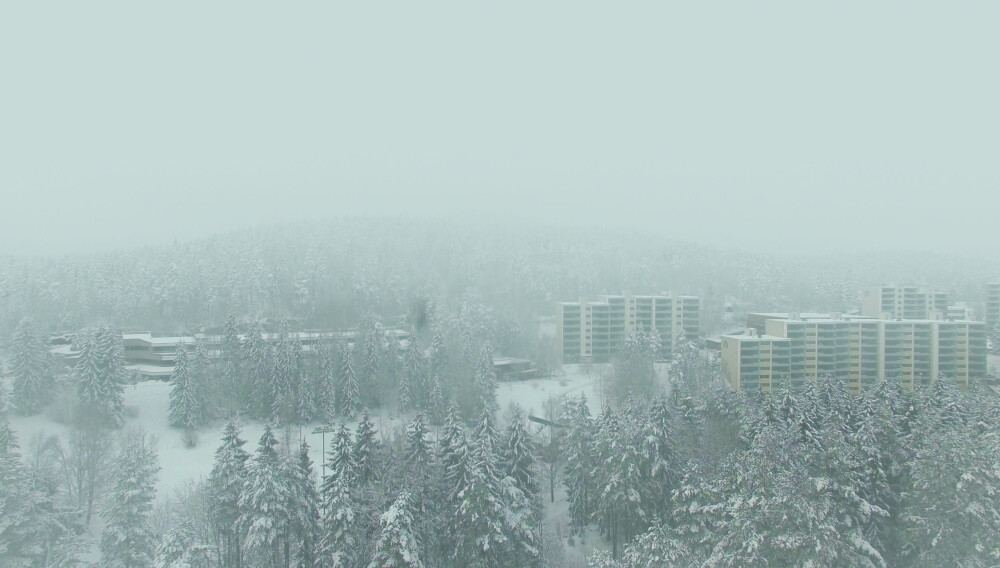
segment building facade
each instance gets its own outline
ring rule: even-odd
[[[984,307],[985,307],[984,315],[984,319],[990,329],[1000,324],[1000,282],[986,284]]]
[[[943,292],[920,287],[891,285],[876,287],[864,290],[862,304],[862,315],[876,318],[897,319],[944,319],[948,311],[948,294]]]
[[[700,300],[694,296],[668,295],[624,295],[599,295],[595,301],[560,302],[557,306],[557,340],[562,361],[568,363],[589,360],[597,362],[606,362],[622,350],[627,334],[635,330],[656,331],[660,334],[662,348],[660,357],[669,358],[680,340],[697,341],[700,335]]]
[[[780,317],[765,320],[766,335],[760,336],[753,327],[748,329],[749,336],[723,336],[722,356],[724,372],[732,388],[760,388],[768,391],[778,388],[795,389],[826,374],[845,380],[853,393],[868,388],[887,378],[899,378],[903,385],[927,384],[940,375],[949,377],[965,387],[970,381],[985,378],[987,369],[986,326],[984,322],[932,320],[904,320],[830,316],[824,319],[813,317],[804,320],[795,314],[774,314]],[[754,367],[734,367],[732,361],[743,358],[743,345],[762,341],[754,336],[788,341],[788,373],[783,383],[781,377],[769,372],[754,376]]]

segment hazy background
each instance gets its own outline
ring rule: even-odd
[[[393,3],[102,2],[4,2],[0,13],[0,254],[52,253],[171,241],[267,222],[355,215],[484,216],[579,224],[632,225],[674,238],[780,252],[857,250],[863,247],[990,253],[997,239],[1000,109],[998,3],[853,2],[824,7],[804,3],[412,2]]]

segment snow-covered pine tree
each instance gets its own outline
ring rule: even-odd
[[[313,568],[318,565],[318,555],[320,532],[320,498],[312,478],[313,472],[312,461],[309,455],[307,443],[303,440],[300,446],[298,457],[293,474],[289,507],[292,511],[291,536],[294,548],[294,568]]]
[[[420,546],[415,536],[413,516],[411,510],[410,493],[403,491],[390,508],[380,517],[381,533],[375,547],[374,559],[368,564],[368,568],[424,568],[419,556]]]
[[[378,445],[377,432],[368,410],[364,409],[362,415],[362,419],[358,424],[355,444],[353,450],[353,455],[356,466],[357,480],[360,485],[367,485],[375,480],[377,469],[376,464]]]
[[[26,464],[21,461],[16,437],[6,422],[0,422],[0,566],[22,567],[45,566],[78,566],[83,547],[77,533],[83,530],[78,509],[67,510],[59,505],[58,482],[54,477],[55,472],[48,470],[44,462],[30,461]]]
[[[253,322],[250,326],[242,341],[241,348],[241,367],[246,378],[242,383],[242,392],[240,398],[244,407],[251,415],[259,418],[269,416],[271,408],[271,397],[272,393],[270,375],[271,368],[270,361],[271,356],[269,345],[264,341],[262,328],[260,322]]]
[[[348,345],[344,345],[341,356],[341,361],[337,393],[337,400],[340,412],[345,418],[353,418],[361,407],[361,398],[358,381],[354,368],[352,349]]]
[[[363,366],[362,381],[365,386],[366,397],[376,395],[373,391],[380,386],[380,375],[383,365],[383,353],[385,349],[383,343],[383,333],[379,324],[372,319],[370,323],[362,327],[364,334],[362,338],[361,353]]]
[[[501,498],[505,505],[508,527],[506,532],[510,541],[510,560],[516,560],[516,565],[533,566],[538,564],[541,558],[538,540],[535,532],[541,519],[542,505],[539,499],[539,487],[534,475],[535,458],[531,440],[519,415],[515,415],[507,430],[500,456],[504,476],[501,482]]]
[[[216,451],[215,460],[208,482],[208,491],[212,514],[211,521],[220,546],[220,568],[240,568],[242,564],[241,546],[238,527],[240,516],[239,500],[243,493],[246,481],[248,454],[243,448],[245,441],[239,437],[239,429],[233,422],[229,422],[226,427],[221,444]]]
[[[317,418],[325,423],[332,421],[337,412],[336,398],[337,382],[337,373],[330,347],[317,345],[317,371],[314,375],[315,379],[313,386],[313,391],[316,402]]]
[[[207,353],[203,340],[197,340],[192,354],[189,360],[191,374],[195,387],[195,392],[199,393],[199,397],[201,404],[199,408],[199,417],[203,420],[213,417],[216,408],[223,395],[220,391],[220,386],[214,374],[214,366]]]
[[[272,358],[269,376],[269,385],[272,416],[277,417],[280,423],[291,423],[294,411],[294,403],[291,352],[289,347],[288,326],[287,321],[283,320],[279,324],[279,330],[276,339],[271,347]]]
[[[410,398],[418,408],[427,408],[430,397],[431,386],[423,352],[419,345],[416,331],[414,327],[410,332],[405,351],[402,356],[403,364],[402,383],[404,379],[409,389]]]
[[[535,451],[532,441],[519,416],[515,416],[507,428],[505,443],[501,453],[501,462],[505,467],[504,474],[514,480],[515,486],[531,500],[536,500],[540,490],[539,485],[535,477]]]
[[[301,342],[297,337],[292,337],[289,346],[292,365],[292,388],[295,404],[295,418],[298,424],[305,424],[312,420],[323,417],[321,413],[314,381],[308,377],[303,359],[303,350]]]
[[[13,384],[11,401],[19,413],[27,415],[35,414],[51,401],[54,385],[48,366],[45,348],[30,318],[23,318],[16,326],[10,343],[9,368]]]
[[[664,395],[659,395],[652,401],[644,426],[640,449],[642,474],[645,481],[642,492],[651,516],[666,520],[670,509],[670,497],[676,486],[680,467],[679,459],[674,447],[674,429],[668,401]]]
[[[341,482],[348,488],[353,487],[356,474],[356,467],[353,453],[351,435],[345,423],[342,422],[339,430],[330,444],[328,460],[326,466],[328,475],[323,479],[322,492],[325,501],[329,501],[331,495],[335,488],[337,483]]]
[[[259,442],[257,450],[248,463],[246,482],[238,504],[241,514],[238,525],[243,533],[243,543],[244,558],[252,565],[276,567],[288,566],[288,559],[282,555],[282,546],[290,528],[292,512],[287,508],[291,491],[290,482],[283,474],[282,458],[277,451],[278,442],[273,433],[271,424],[267,424]]]
[[[153,568],[191,568],[192,560],[190,553],[195,543],[195,529],[192,521],[184,521],[168,531],[156,550]]]
[[[398,409],[401,413],[409,412],[413,407],[413,401],[411,396],[410,379],[405,373],[400,379],[397,401]]]
[[[480,408],[487,408],[494,414],[499,411],[499,406],[496,400],[496,376],[494,364],[494,356],[492,347],[488,342],[483,345],[478,363],[476,369],[477,387],[480,397]]]
[[[227,316],[225,321],[223,333],[223,355],[239,362],[241,350],[240,331],[238,320],[235,312],[230,312]]]
[[[346,568],[353,565],[353,561],[358,555],[358,543],[355,519],[355,504],[350,486],[343,476],[333,479],[332,485],[324,491],[324,511],[318,557],[323,568]]]
[[[185,349],[180,345],[176,353],[173,373],[171,375],[171,390],[169,395],[168,414],[168,419],[171,426],[192,429],[198,426],[201,421],[200,410],[202,406],[202,401],[199,395]]]
[[[416,416],[409,424],[407,428],[406,441],[407,439],[405,460],[410,470],[416,472],[421,476],[425,474],[432,459],[431,448],[429,441],[427,439],[427,431],[425,419],[423,412],[417,412]]]
[[[593,423],[585,395],[581,395],[578,399],[567,398],[565,402],[562,421],[570,427],[564,442],[566,455],[563,481],[566,487],[569,504],[570,523],[574,531],[580,533],[588,523],[593,510],[592,502],[594,489]]]
[[[445,373],[448,365],[448,355],[445,331],[442,325],[436,325],[432,339],[430,361],[430,372],[439,378]]]
[[[115,354],[114,329],[106,327],[100,327],[80,334],[77,339],[80,344],[80,355],[75,371],[79,407],[76,418],[79,423],[88,427],[118,427],[124,422],[122,372],[120,354]],[[118,338],[120,348],[120,334]]]
[[[430,423],[434,425],[438,425],[442,424],[446,416],[447,410],[445,403],[443,391],[439,376],[435,375],[433,378],[428,408]]]
[[[245,408],[245,396],[247,395],[246,380],[242,367],[242,342],[240,336],[240,328],[235,313],[230,312],[226,319],[223,334],[221,367],[223,384],[219,389],[219,400],[225,403],[230,411],[234,411],[242,406]]]
[[[646,515],[641,498],[642,481],[639,445],[628,422],[606,405],[597,423],[598,428],[595,446],[596,465],[594,469],[595,495],[593,513],[612,545],[612,556],[618,557],[618,543],[630,541],[638,528],[645,528]]]
[[[450,498],[454,498],[458,487],[463,486],[467,481],[467,455],[468,451],[465,430],[460,416],[456,407],[452,406],[449,410],[439,442],[439,457],[445,472],[445,484],[448,489],[447,493]]]
[[[101,515],[106,524],[100,540],[101,565],[110,568],[129,568],[149,566],[155,557],[156,537],[151,525],[150,515],[153,509],[159,467],[156,454],[143,434],[127,440],[115,461],[111,474],[111,487]]]
[[[488,432],[480,432],[473,443],[471,451],[466,454],[466,472],[465,482],[459,484],[455,495],[456,505],[451,527],[451,536],[457,539],[453,558],[461,565],[466,566],[479,565],[498,568],[504,566],[505,554],[509,548],[508,519],[502,498],[503,492],[499,472],[498,457]]]

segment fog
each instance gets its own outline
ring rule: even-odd
[[[589,2],[502,3],[296,4],[248,2],[176,3],[95,2],[54,5],[12,1],[0,9],[0,156],[0,254],[48,254],[169,242],[262,223],[359,216],[480,217],[590,226],[630,227],[707,245],[779,252],[893,250],[990,252],[989,234],[997,209],[1000,81],[993,70],[1000,43],[994,29],[1000,10],[994,3],[919,5],[912,3],[839,3],[833,8],[790,3],[721,6],[632,3],[627,7]]]

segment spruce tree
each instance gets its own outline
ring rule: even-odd
[[[361,407],[361,397],[357,377],[355,373],[353,360],[352,349],[345,345],[342,352],[338,386],[337,391],[337,400],[340,412],[345,418],[353,418]]]
[[[496,376],[494,364],[492,347],[487,342],[482,348],[476,372],[477,382],[477,388],[480,398],[480,408],[489,409],[490,412],[495,413],[499,410],[499,406],[496,400]]]
[[[647,480],[643,491],[650,506],[650,514],[665,519],[669,511],[670,497],[678,479],[679,460],[674,447],[674,430],[666,396],[660,395],[651,404],[644,428],[640,449],[642,461],[642,476]]]
[[[430,371],[434,376],[439,377],[445,373],[448,365],[448,354],[445,333],[442,325],[436,326],[432,340],[430,362]]]
[[[374,559],[368,564],[368,568],[423,568],[424,565],[420,559],[419,552],[420,548],[415,535],[413,516],[411,510],[411,498],[409,493],[403,491],[390,508],[380,517],[381,533],[375,547]]]
[[[531,499],[535,499],[539,493],[539,485],[535,477],[535,451],[532,441],[519,416],[516,416],[507,429],[505,443],[501,455],[501,461],[505,466],[504,474],[512,478],[516,487]]]
[[[431,424],[438,425],[442,424],[446,416],[447,410],[445,403],[441,382],[439,376],[435,375],[433,379],[428,411]]]
[[[456,488],[456,504],[451,529],[456,541],[454,557],[461,565],[479,565],[498,568],[503,565],[504,553],[508,546],[508,527],[505,506],[502,499],[501,479],[498,474],[497,456],[489,434],[482,431],[473,443],[472,450],[465,455],[467,477]]]
[[[313,480],[313,463],[309,455],[307,443],[303,440],[300,447],[293,478],[293,489],[289,506],[293,510],[292,523],[292,536],[295,546],[295,568],[312,568],[318,564],[320,529],[320,498]]]
[[[207,352],[203,341],[197,339],[192,355],[189,360],[189,365],[192,378],[200,403],[198,411],[199,418],[203,421],[213,416],[215,407],[224,394],[220,392],[220,387],[213,374],[214,369]]]
[[[192,564],[191,551],[196,543],[194,524],[190,521],[184,521],[168,531],[156,550],[153,568],[189,568]]]
[[[149,566],[154,558],[157,537],[152,529],[150,515],[152,511],[159,468],[155,451],[151,448],[144,435],[127,441],[117,458],[111,473],[111,487],[101,516],[106,521],[100,542],[101,564],[109,568],[132,568]]]
[[[418,412],[415,417],[408,425],[406,439],[407,439],[405,460],[409,466],[421,474],[425,473],[432,459],[431,448],[427,438],[427,430],[424,416],[422,412]]]
[[[570,523],[575,532],[581,532],[589,521],[592,511],[594,458],[593,453],[593,425],[585,396],[581,395],[578,400],[568,399],[564,410],[563,421],[571,427],[565,439],[566,458],[564,480],[566,487],[569,504]]]
[[[411,397],[410,380],[405,374],[401,377],[398,392],[398,408],[400,412],[409,412],[413,407],[413,401]]]
[[[288,507],[291,490],[290,480],[285,477],[285,469],[276,447],[278,442],[273,433],[272,426],[268,423],[260,439],[256,453],[248,462],[246,483],[238,504],[241,514],[238,525],[243,533],[243,550],[251,564],[276,567],[287,565],[288,558],[282,555],[282,547],[289,532],[292,515]]]
[[[184,347],[180,346],[177,351],[174,369],[171,375],[171,390],[169,395],[168,416],[170,425],[177,427],[192,429],[199,425],[201,421],[200,411],[202,403],[188,359]]]
[[[356,466],[353,454],[351,435],[345,423],[342,422],[339,430],[330,444],[329,457],[326,466],[328,475],[323,479],[322,491],[325,500],[329,500],[332,493],[337,483],[342,482],[348,488],[353,487],[356,476]]]
[[[313,392],[315,397],[317,418],[324,423],[331,422],[337,412],[336,398],[337,382],[337,371],[330,347],[317,345],[315,348],[317,352],[317,370],[313,387]]]
[[[119,427],[124,421],[124,397],[122,380],[123,376],[120,351],[121,336],[117,333],[117,346],[115,342],[116,331],[108,327],[101,327],[79,335],[80,355],[75,370],[79,407],[77,417],[80,424],[90,427]]]
[[[222,374],[223,386],[219,389],[224,396],[220,396],[220,400],[224,400],[231,412],[245,404],[245,398],[247,394],[246,381],[241,364],[242,360],[242,343],[240,337],[239,325],[235,313],[230,312],[227,316],[223,333],[222,348]]]
[[[353,455],[356,466],[357,480],[361,485],[366,485],[374,481],[376,476],[376,452],[378,448],[377,431],[366,408],[362,415],[362,419],[358,425],[355,444],[353,450]]]
[[[468,473],[467,468],[468,464],[467,457],[468,449],[465,430],[456,407],[451,406],[439,443],[439,458],[445,471],[445,482],[449,490],[449,498],[455,499],[458,488],[464,486]]]
[[[226,427],[221,444],[216,451],[215,460],[208,482],[208,490],[211,507],[211,522],[220,544],[220,565],[224,568],[239,568],[242,564],[242,558],[239,532],[237,528],[240,515],[239,501],[246,483],[248,454],[243,448],[245,441],[239,437],[239,428],[231,421]]]
[[[240,399],[244,407],[251,415],[259,418],[267,416],[271,409],[270,401],[272,392],[270,374],[270,349],[263,337],[262,327],[259,322],[254,322],[250,327],[241,344],[241,368],[246,378],[241,385]]]
[[[11,401],[20,414],[30,415],[34,414],[51,401],[54,384],[48,368],[45,348],[30,318],[23,318],[16,327],[10,345],[9,367],[13,385]]]
[[[351,488],[345,478],[341,476],[333,479],[333,483],[324,493],[324,511],[319,552],[319,558],[324,568],[345,568],[354,565],[353,561],[358,554],[358,544],[355,508],[356,507]]]
[[[425,408],[429,400],[431,387],[423,353],[419,346],[416,329],[412,329],[403,356],[403,370],[401,383],[405,381],[409,390],[410,399],[420,408]]]

